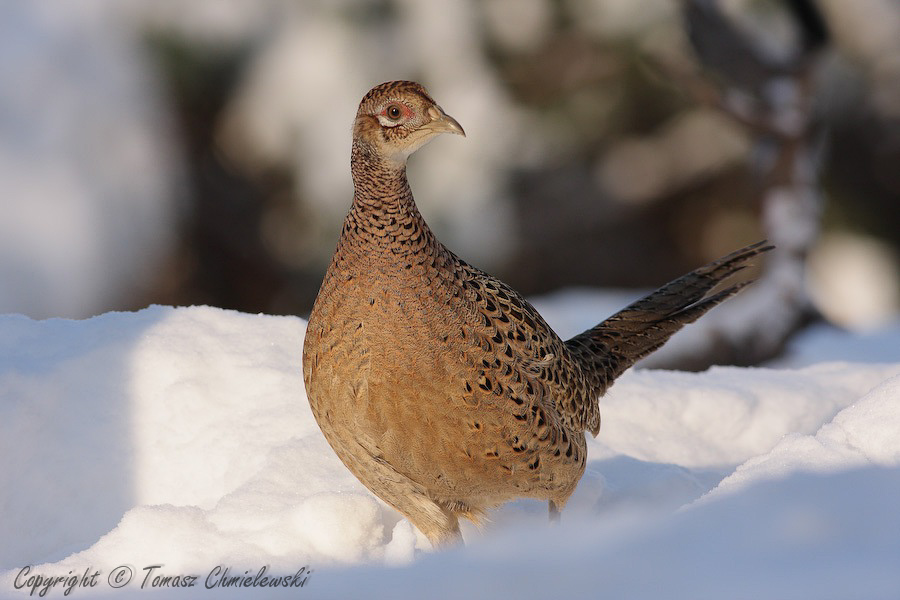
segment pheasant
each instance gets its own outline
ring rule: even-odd
[[[488,510],[520,496],[548,500],[551,519],[556,520],[585,470],[588,431],[596,437],[600,427],[599,399],[619,375],[639,359],[663,345],[671,335],[747,285],[742,282],[710,294],[716,285],[744,267],[750,258],[771,248],[759,242],[682,276],[572,339],[563,341],[524,297],[502,282],[463,261],[439,242],[417,209],[405,172],[408,156],[440,133],[465,134],[459,123],[442,110],[419,83],[396,80],[376,86],[363,97],[354,122],[351,161],[354,196],[333,257],[310,315],[303,350],[304,380],[312,412],[328,442],[348,469],[371,491],[409,519],[436,547],[460,541],[459,517],[479,522]]]

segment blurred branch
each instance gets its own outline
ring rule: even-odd
[[[674,343],[645,362],[645,366],[698,370],[726,362],[734,364],[755,364],[780,354],[790,337],[819,316],[808,296],[805,283],[805,262],[820,229],[822,206],[818,175],[823,159],[822,145],[823,131],[815,113],[815,67],[828,39],[827,27],[815,4],[808,0],[785,0],[786,12],[799,33],[798,49],[789,57],[777,61],[765,55],[759,44],[727,18],[715,0],[682,0],[684,22],[701,69],[691,71],[670,62],[659,64],[663,71],[698,103],[714,107],[747,129],[757,145],[761,219],[766,236],[776,247],[756,285],[697,324],[689,345]]]

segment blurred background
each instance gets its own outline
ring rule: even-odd
[[[847,328],[870,329],[895,319],[900,306],[900,3],[895,0],[350,0],[74,0],[67,2],[0,0],[0,313],[76,318],[156,304],[205,304],[256,313],[308,315],[353,193],[349,173],[350,126],[360,97],[377,82],[400,78],[420,80],[469,137],[440,139],[411,159],[410,176],[419,206],[440,239],[462,256],[531,296],[571,287],[649,288],[743,245],[767,237],[779,245],[777,298],[792,297],[791,330],[820,317]]]

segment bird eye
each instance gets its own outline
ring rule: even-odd
[[[399,120],[403,113],[403,112],[399,106],[395,104],[391,104],[386,108],[385,113],[391,120]]]

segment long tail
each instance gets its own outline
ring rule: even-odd
[[[708,296],[710,291],[725,280],[746,267],[749,259],[774,248],[764,240],[739,250],[680,277],[635,302],[594,327],[566,341],[566,345],[581,362],[585,372],[590,374],[593,398],[599,397],[619,375],[641,358],[657,349],[686,324],[693,322],[709,310],[737,293],[752,281],[741,282]]]

